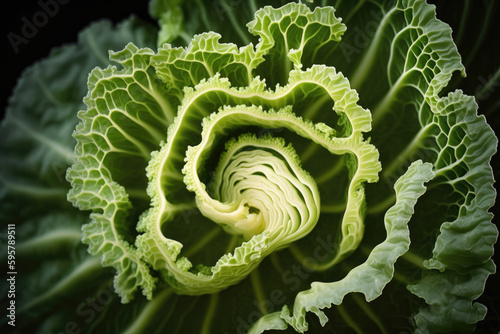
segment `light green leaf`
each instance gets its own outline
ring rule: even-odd
[[[328,319],[321,309],[330,307],[332,304],[341,305],[346,294],[356,292],[360,292],[364,294],[367,301],[371,301],[381,295],[384,288],[394,276],[394,264],[399,257],[408,251],[410,242],[409,230],[407,225],[413,214],[417,199],[426,191],[425,183],[431,180],[434,176],[431,165],[419,161],[412,164],[408,170],[395,184],[396,202],[387,212],[384,218],[385,228],[387,235],[385,240],[373,249],[365,262],[351,270],[343,279],[335,282],[313,282],[310,289],[299,293],[294,301],[293,313],[285,306],[281,313],[282,319],[297,331],[302,333],[308,330],[308,325],[305,319],[306,312],[313,312],[319,317],[322,327],[327,323]]]
[[[339,41],[346,28],[334,14],[335,10],[331,7],[317,8],[312,12],[306,5],[291,3],[279,8],[265,7],[255,13],[255,19],[247,25],[250,32],[259,37],[259,43],[256,47],[257,58],[265,57],[266,61],[258,72],[270,80],[269,85],[280,84],[285,84],[291,68],[306,68],[316,63],[318,55],[334,45]]]
[[[205,79],[212,77],[217,73],[225,77],[229,78],[233,85],[240,86],[248,85],[252,80],[252,70],[264,59],[256,57],[254,49],[251,45],[238,49],[236,45],[232,44],[221,44],[218,40],[222,37],[216,33],[211,32],[194,36],[194,37],[187,48],[174,48],[168,44],[159,49],[157,54],[153,56],[152,61],[158,75],[166,84],[172,94],[182,96],[184,87],[192,87]]]

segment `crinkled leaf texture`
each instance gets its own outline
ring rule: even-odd
[[[25,218],[44,209],[49,205],[53,208],[67,208],[66,194],[69,188],[65,180],[65,172],[74,162],[74,150],[75,140],[71,137],[78,120],[74,111],[83,107],[82,98],[86,93],[87,89],[87,73],[95,67],[109,65],[108,52],[109,48],[121,48],[133,39],[138,45],[147,46],[153,44],[151,35],[155,31],[150,27],[146,26],[134,17],[113,28],[109,21],[97,22],[81,32],[78,43],[54,49],[47,58],[26,69],[21,77],[10,99],[4,120],[1,126],[0,155],[0,199],[3,205],[2,219],[15,221],[16,217]],[[30,206],[24,205],[20,211],[17,205],[21,201],[28,198],[35,199]]]
[[[88,253],[86,245],[81,243],[81,226],[88,222],[88,213],[79,211],[66,201],[70,186],[65,179],[66,170],[74,163],[74,149],[75,141],[72,134],[78,121],[75,111],[83,107],[82,97],[87,91],[87,73],[97,66],[108,66],[108,49],[122,48],[131,41],[144,47],[154,45],[155,29],[132,17],[115,26],[106,20],[93,23],[79,34],[77,43],[54,48],[49,55],[24,71],[13,92],[0,131],[0,221],[15,225],[15,254],[14,267],[9,267],[9,272],[17,272],[15,297],[16,313],[15,332],[58,332],[63,330],[64,324],[71,320],[79,303],[86,300],[82,297],[94,294],[111,279],[112,273],[101,265],[100,260]],[[4,264],[8,262],[8,248],[7,230],[3,230],[1,259]],[[2,305],[8,306],[9,283],[4,279],[1,286]],[[13,327],[6,323],[12,319],[3,316],[0,323],[3,332],[12,332]]]
[[[258,299],[262,297],[257,268],[268,256],[286,248],[304,267],[327,280],[297,295],[291,312],[285,304],[279,318],[273,312],[261,319],[254,328],[293,326],[299,332],[309,328],[304,316],[308,310],[318,314],[322,326],[328,320],[321,308],[342,304],[345,294],[360,292],[371,302],[393,278],[395,262],[402,256],[416,260],[425,277],[421,279],[409,278],[409,291],[439,308],[454,307],[445,300],[464,302],[472,320],[453,319],[447,324],[433,322],[424,309],[415,317],[418,330],[464,327],[484,317],[484,308],[469,304],[478,294],[461,294],[443,289],[448,298],[430,302],[426,294],[432,274],[446,280],[484,265],[483,280],[494,270],[489,263],[497,233],[488,211],[492,204],[494,191],[479,178],[492,183],[489,159],[496,146],[494,136],[477,113],[473,100],[457,91],[444,98],[439,95],[455,71],[464,72],[448,26],[436,19],[433,8],[420,1],[399,1],[391,5],[383,3],[371,10],[375,30],[372,40],[359,57],[350,43],[359,40],[347,30],[330,7],[311,9],[301,4],[289,4],[278,9],[266,7],[256,12],[255,19],[248,24],[248,30],[260,40],[238,48],[235,44],[219,42],[222,36],[212,32],[196,35],[186,48],[163,44],[157,52],[129,45],[122,51],[111,56],[122,68],[94,69],[76,133],[76,164],[67,172],[72,188],[68,198],[83,210],[93,210],[91,224],[84,226],[84,239],[92,253],[102,256],[104,265],[116,268],[115,287],[124,302],[129,301],[138,286],[150,300],[158,281],[166,282],[177,294],[198,295],[217,293],[250,277]],[[431,259],[424,262],[417,260],[428,255],[410,247],[407,224],[414,217],[413,208],[425,191],[424,183],[430,181],[431,195],[422,197],[423,208],[439,193],[448,192],[446,218],[433,227],[437,236]],[[327,231],[336,240],[325,259],[311,261],[308,246],[300,239],[315,238]],[[346,276],[330,282],[326,273],[358,249],[363,239],[371,250],[365,260],[360,253]],[[362,238],[366,227],[379,221],[385,221],[386,239]],[[376,194],[366,207],[364,183],[377,182],[381,155],[383,181],[371,189]],[[157,1],[151,10],[165,21],[173,9]],[[479,157],[475,145],[486,144],[487,153]],[[373,115],[372,145],[362,135],[370,130]],[[428,162],[415,164],[404,172],[416,156]],[[174,31],[165,25],[160,39],[170,40],[165,31]],[[371,113],[358,105],[358,92],[362,102],[370,107]],[[347,76],[359,92],[351,89]],[[430,237],[417,231],[417,238]],[[354,21],[363,19],[363,15],[353,16]],[[261,305],[259,312],[270,312]]]
[[[308,139],[320,149],[334,155],[349,155],[347,197],[337,204],[346,208],[340,226],[340,245],[327,266],[331,266],[355,249],[361,240],[363,231],[364,191],[363,182],[375,182],[380,166],[376,149],[362,138],[362,133],[370,130],[370,113],[356,104],[358,94],[350,88],[347,80],[332,67],[316,66],[300,71],[302,52],[338,41],[345,27],[333,15],[333,8],[319,8],[312,12],[304,5],[291,4],[279,9],[267,7],[257,12],[255,20],[249,24],[249,30],[261,39],[260,44],[237,48],[234,44],[220,44],[218,34],[206,33],[196,36],[187,48],[173,48],[166,43],[156,54],[148,49],[139,49],[130,44],[122,51],[112,55],[112,59],[123,64],[123,71],[114,67],[93,70],[89,80],[89,92],[85,100],[88,108],[79,114],[81,121],[74,135],[78,142],[75,153],[77,161],[67,174],[73,186],[68,198],[81,209],[92,210],[92,223],[84,227],[84,242],[89,244],[92,253],[102,256],[104,264],[117,268],[115,285],[123,300],[129,301],[136,287],[142,287],[144,295],[151,299],[156,279],[150,273],[150,266],[180,294],[201,294],[217,292],[244,279],[265,257],[306,235],[315,227],[320,215],[320,192],[312,175],[302,168],[298,153],[282,139],[245,134],[250,125],[268,129],[283,128],[299,137]],[[195,206],[202,215],[215,223],[208,233],[211,237],[222,229],[230,235],[225,251],[214,265],[206,263],[195,264],[182,252],[184,244],[168,235],[175,225],[183,224],[181,213]],[[252,74],[261,63],[284,61],[281,81],[287,79],[286,85],[268,89],[265,81]],[[153,206],[140,216],[137,230],[141,232],[132,244],[133,237],[127,229],[129,213],[134,206],[129,197],[146,196],[146,190]],[[222,138],[229,140],[217,170],[207,186],[202,180],[208,155]],[[319,109],[328,103],[334,106],[329,115],[321,114]],[[149,181],[146,189],[141,171],[145,165]],[[235,130],[240,132],[239,140],[227,135]],[[316,102],[316,108],[303,107]],[[161,150],[152,152],[159,145]]]
[[[77,143],[67,176],[71,186],[68,199],[82,211],[59,204],[57,213],[46,209],[39,200],[32,208],[38,217],[26,222],[23,262],[37,252],[44,263],[33,275],[40,283],[22,282],[36,298],[28,299],[21,312],[43,332],[64,331],[69,322],[88,332],[144,333],[149,332],[188,333],[262,333],[266,330],[403,333],[470,331],[485,316],[487,309],[477,301],[495,267],[491,259],[498,233],[489,211],[496,199],[490,162],[498,141],[483,116],[479,116],[475,99],[449,87],[453,75],[466,75],[448,25],[436,19],[435,8],[420,0],[378,1],[336,1],[330,6],[276,2],[274,8],[259,1],[243,1],[234,9],[228,1],[151,1],[150,12],[160,22],[156,51],[140,40],[151,33],[136,26],[128,43],[110,44],[112,66],[94,68],[89,77],[84,103],[59,107],[67,113],[42,113],[47,119],[39,132],[57,141],[41,140],[32,146],[39,153],[32,165],[42,173],[34,179],[52,189],[54,176],[45,177],[47,158],[71,140],[68,130],[57,135],[49,125],[75,127],[74,110],[81,109],[74,134]],[[83,244],[77,242],[79,224],[83,224]],[[62,182],[61,193],[70,188]]]
[[[430,181],[434,175],[431,164],[424,164],[419,160],[410,166],[408,170],[395,184],[396,202],[387,212],[384,219],[385,227],[387,234],[386,239],[371,250],[370,254],[364,263],[350,270],[348,274],[341,280],[333,282],[313,282],[309,290],[302,291],[297,295],[293,308],[293,318],[290,314],[290,310],[285,306],[279,317],[272,314],[261,318],[252,329],[251,333],[261,333],[266,329],[272,329],[276,326],[286,328],[286,324],[279,326],[277,322],[292,324],[295,330],[302,332],[306,331],[308,327],[305,317],[307,311],[313,312],[318,316],[322,325],[326,324],[328,318],[320,309],[328,307],[332,304],[341,305],[346,293],[358,292],[364,294],[367,301],[371,301],[380,296],[384,288],[394,276],[394,264],[399,257],[408,251],[410,243],[410,237],[408,223],[414,212],[414,208],[418,199],[426,190],[424,184]]]

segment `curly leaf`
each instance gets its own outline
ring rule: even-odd
[[[397,259],[409,250],[410,238],[408,224],[414,212],[414,208],[418,199],[426,190],[425,183],[431,180],[434,176],[431,165],[419,161],[412,164],[408,170],[395,184],[396,202],[386,213],[384,222],[387,235],[385,240],[373,249],[365,262],[351,270],[343,279],[335,282],[312,282],[311,289],[300,292],[296,297],[293,309],[293,315],[290,314],[290,310],[285,306],[280,314],[283,321],[293,326],[296,331],[303,333],[309,328],[305,318],[306,312],[313,312],[319,317],[322,327],[328,320],[327,316],[320,310],[333,304],[338,305],[342,304],[345,295],[349,293],[360,292],[364,294],[367,301],[373,300],[382,294],[384,288],[394,276],[394,265]],[[257,327],[267,326],[264,321],[259,324],[252,333],[258,333]],[[275,319],[271,318],[270,326],[275,326]]]
[[[73,187],[67,197],[82,210],[95,210],[91,216],[92,222],[84,227],[83,241],[89,244],[91,253],[103,255],[103,264],[117,268],[118,272],[115,283],[124,301],[130,300],[136,284],[144,285],[144,295],[151,296],[154,282],[147,267],[135,254],[128,240],[132,237],[126,223],[126,212],[132,205],[129,199],[130,194],[136,197],[136,203],[145,200],[144,178],[135,174],[136,170],[145,168],[152,149],[163,139],[162,128],[167,126],[173,118],[172,106],[163,95],[163,86],[157,83],[150,63],[152,51],[148,49],[138,49],[130,43],[123,51],[112,55],[111,59],[120,62],[125,69],[119,70],[115,67],[109,67],[105,70],[95,69],[89,78],[89,92],[84,101],[89,108],[79,113],[79,117],[82,121],[78,126],[74,136],[78,141],[75,151],[76,163],[68,170],[67,177]]]
[[[256,14],[251,30],[264,39],[255,49],[251,45],[238,49],[233,45],[219,43],[219,35],[211,33],[197,36],[188,48],[172,48],[166,44],[156,55],[150,49],[139,49],[130,44],[122,51],[112,55],[112,59],[121,63],[125,67],[120,72],[113,67],[94,70],[89,79],[89,93],[85,100],[88,109],[78,115],[82,121],[75,134],[78,141],[76,152],[77,162],[67,173],[73,187],[68,197],[82,209],[91,209],[93,222],[84,227],[84,242],[89,244],[91,253],[103,256],[103,264],[115,267],[118,271],[115,283],[124,301],[129,300],[135,288],[142,285],[145,295],[150,299],[154,283],[146,263],[150,265],[180,293],[198,294],[218,291],[243,279],[272,251],[282,248],[311,231],[319,217],[320,192],[311,178],[300,166],[296,153],[276,140],[246,139],[242,141],[257,151],[275,151],[276,160],[286,160],[285,165],[254,173],[258,175],[293,170],[297,181],[290,183],[292,193],[298,192],[298,197],[288,200],[290,208],[282,211],[268,210],[257,204],[258,192],[233,190],[247,195],[207,194],[197,174],[202,162],[197,158],[210,152],[213,141],[229,133],[233,126],[243,129],[252,125],[267,128],[283,127],[335,155],[347,155],[349,172],[347,198],[337,205],[346,207],[339,229],[340,247],[322,267],[328,268],[356,249],[363,235],[363,182],[375,182],[380,168],[377,150],[362,138],[362,133],[370,130],[370,113],[356,104],[358,94],[349,88],[348,81],[332,67],[314,66],[305,71],[294,70],[287,74],[288,84],[273,91],[268,90],[264,81],[252,76],[252,70],[264,61],[261,55],[276,60],[281,56],[267,52],[273,47],[280,48],[275,40],[280,34],[257,28],[271,16],[274,21],[289,22],[280,39],[296,48],[288,51],[299,62],[298,51],[306,47],[318,50],[332,40],[330,33],[335,31],[337,41],[344,28],[334,16],[331,7],[310,12],[304,5],[291,4],[277,11],[266,8]],[[206,260],[196,265],[181,253],[184,244],[168,236],[178,215],[193,208],[193,196],[185,190],[196,192],[196,203],[201,214],[222,226],[225,231],[248,240],[239,247],[235,247],[233,237],[214,266],[207,266]],[[147,169],[149,181],[147,192],[152,201],[152,208],[141,216],[138,227],[140,234],[137,238],[128,230],[131,208],[142,207],[141,192],[147,189],[138,173],[155,147],[165,139],[159,152],[153,153]],[[246,87],[231,87],[230,79],[241,75],[249,79]],[[164,139],[160,130],[172,122],[173,108],[180,102],[178,112]],[[313,45],[309,43],[310,34],[318,25],[328,29],[315,37]],[[287,40],[301,30],[305,38],[300,41]],[[334,105],[330,115],[318,112],[326,105]],[[288,177],[268,184],[275,188]],[[256,161],[265,157],[263,152],[251,157]],[[216,228],[207,233],[212,237],[218,233]],[[184,153],[187,149],[187,163],[184,168]],[[218,114],[211,114],[222,107],[226,108]],[[216,182],[211,187],[224,187]],[[181,170],[186,174],[184,185]],[[157,80],[157,75],[167,86]]]

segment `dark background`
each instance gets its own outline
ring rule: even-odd
[[[133,13],[144,20],[157,24],[148,16],[148,0],[105,1],[87,0],[65,0],[66,4],[60,4],[56,14],[48,19],[46,24],[38,29],[37,33],[24,44],[20,44],[17,54],[8,38],[9,32],[22,36],[23,17],[32,22],[33,15],[42,9],[39,0],[23,0],[21,1],[9,1],[9,6],[4,4],[2,12],[2,44],[3,66],[1,78],[0,116],[3,116],[10,94],[24,68],[32,64],[39,59],[48,55],[52,47],[75,42],[79,31],[93,21],[106,18],[116,23],[128,17]],[[479,87],[498,69],[500,61],[500,2],[496,0],[487,1],[455,0],[436,0],[428,2],[437,4],[437,17],[454,27],[454,38],[456,39],[466,1],[471,1],[470,8],[471,12],[466,23],[468,28],[458,44],[459,52],[463,56],[467,71],[467,79],[455,79],[453,88],[462,88],[467,94],[474,95]],[[500,329],[500,295],[499,290],[500,282],[499,273],[490,277],[484,294],[479,301],[487,306],[489,310],[486,321],[480,324],[477,333],[489,333]],[[500,111],[496,104],[500,99],[500,83],[495,84],[486,98],[478,100],[480,113],[485,112],[489,123],[497,133],[500,133]],[[497,153],[492,162],[496,180],[500,179],[500,160]],[[494,10],[489,23],[485,26],[486,11]],[[472,61],[467,64],[467,54],[475,53]],[[482,35],[483,39],[476,50],[476,43]],[[492,9],[487,6],[491,1],[496,2]],[[492,210],[498,214],[498,205]],[[496,255],[496,263],[500,263]],[[51,0],[41,0],[45,3]]]
[[[58,4],[57,0],[21,0],[19,1],[9,1],[9,6],[4,4],[1,17],[2,31],[2,53],[4,57],[1,81],[1,114],[3,115],[9,97],[15,84],[23,69],[40,59],[47,56],[52,48],[63,44],[76,42],[78,33],[91,22],[105,18],[117,23],[127,18],[133,13],[137,16],[156,25],[155,21],[151,19],[148,13],[148,0],[101,1],[91,0],[59,0],[67,4],[60,4],[56,14],[48,18],[47,23],[39,28],[35,36],[29,39],[26,44],[20,44],[17,54],[8,38],[9,32],[22,36],[22,31],[24,24],[23,17],[33,23],[33,15],[42,10],[40,3],[54,2]]]

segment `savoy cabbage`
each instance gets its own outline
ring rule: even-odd
[[[483,294],[488,277],[496,272],[492,257],[498,233],[490,212],[496,197],[491,159],[497,149],[497,138],[477,106],[498,82],[499,70],[472,97],[459,86],[469,61],[459,53],[450,26],[437,18],[435,7],[422,0],[324,1],[288,3],[284,1],[152,1],[148,7],[159,28],[133,17],[113,26],[108,20],[94,23],[80,33],[77,44],[62,46],[24,72],[11,98],[1,130],[0,205],[6,240],[1,259],[9,264],[2,285],[3,327],[19,332],[64,333],[261,333],[265,331],[359,333],[415,333],[471,331],[487,316],[487,307],[476,301]],[[498,109],[498,99],[492,98],[485,108]]]

